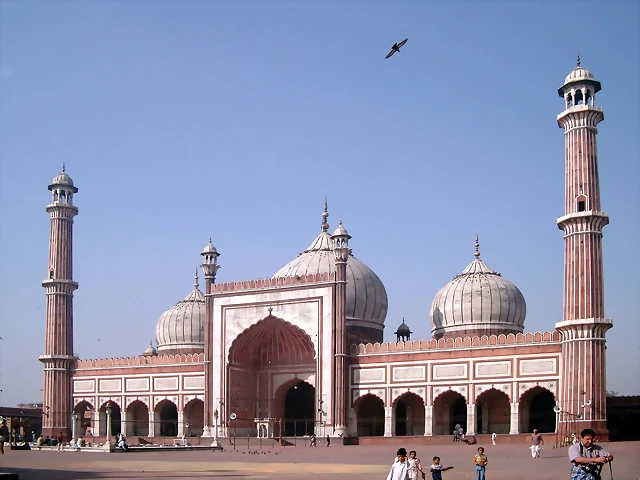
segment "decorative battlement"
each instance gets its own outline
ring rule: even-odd
[[[353,355],[376,353],[409,352],[484,347],[518,345],[542,343],[557,343],[561,340],[559,331],[547,332],[490,335],[441,339],[390,342],[361,344],[351,346],[349,354]]]
[[[170,365],[194,363],[200,363],[204,364],[205,358],[204,353],[198,353],[196,354],[184,354],[170,355],[148,356],[122,357],[114,358],[90,359],[78,360],[76,369],[86,369],[115,367],[147,366],[158,365]]]
[[[233,282],[216,284],[212,285],[212,293],[218,293],[244,291],[278,287],[293,285],[305,285],[326,282],[334,280],[334,276],[327,273],[321,273],[292,277],[281,277],[244,281]]]

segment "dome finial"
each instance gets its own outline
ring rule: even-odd
[[[474,255],[477,259],[478,258],[480,257],[479,246],[479,242],[478,233],[476,233],[475,244],[475,251]]]
[[[62,171],[64,174],[66,170],[66,166],[64,161],[62,167]]]
[[[577,67],[580,67],[581,66],[581,62],[580,53],[578,50],[577,55]]]
[[[198,270],[196,266],[195,273],[195,282],[194,286],[197,290],[199,287],[199,283]]]
[[[328,215],[329,217],[328,211],[327,196],[325,195],[324,207],[324,211],[322,215],[323,218],[321,226],[321,230],[324,232],[327,232],[329,228],[329,225],[327,221]]]

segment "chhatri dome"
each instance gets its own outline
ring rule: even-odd
[[[487,266],[480,258],[478,238],[476,234],[475,258],[463,271],[437,293],[431,305],[430,318],[432,326],[433,338],[497,334],[518,333],[523,331],[526,312],[526,304],[523,295],[515,285]]]
[[[188,296],[170,308],[161,315],[156,325],[156,341],[158,354],[187,353],[200,353],[204,352],[205,304],[205,295],[199,290],[198,273],[196,268],[194,289]]]
[[[379,277],[368,267],[362,262],[353,256],[350,252],[346,268],[347,283],[346,292],[346,305],[347,327],[351,341],[381,342],[383,329],[388,307],[388,300],[385,288]],[[273,277],[293,277],[311,274],[334,273],[336,269],[332,247],[331,236],[329,232],[327,204],[325,200],[321,232],[306,249],[290,262],[277,271]],[[340,225],[334,234],[347,231]]]

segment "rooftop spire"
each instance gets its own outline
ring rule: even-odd
[[[327,198],[325,194],[324,209],[324,211],[322,215],[323,218],[321,226],[321,229],[323,232],[327,232],[329,228],[329,224],[327,223],[327,219],[329,215],[328,213],[328,209]]]
[[[476,232],[475,245],[475,251],[474,255],[477,259],[478,258],[480,257],[479,246],[479,240],[478,235]]]
[[[62,172],[65,173],[66,169],[65,162],[63,162],[62,168]]]
[[[195,282],[194,286],[197,290],[199,287],[199,285],[198,270],[196,266],[195,273]]]
[[[580,67],[581,65],[581,60],[579,50],[577,53],[577,67]]]

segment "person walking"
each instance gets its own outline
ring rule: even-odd
[[[601,480],[601,471],[605,463],[609,463],[613,461],[614,457],[600,446],[593,443],[596,435],[592,429],[587,428],[581,431],[581,438],[579,442],[569,446],[568,451],[568,455],[572,466],[570,476],[570,480]]]
[[[535,459],[540,457],[541,445],[544,445],[544,440],[540,434],[539,434],[537,429],[534,429],[531,437],[530,446],[532,458]]]
[[[57,451],[64,451],[64,446],[63,442],[64,438],[62,432],[60,432],[56,438],[57,442]]]
[[[417,480],[419,473],[424,479],[425,475],[420,460],[417,456],[417,451],[410,451],[409,456],[407,460],[409,467],[409,478],[412,480]]]
[[[397,453],[386,480],[410,480],[409,473],[409,465],[407,459],[407,453],[405,448],[399,448]]]
[[[492,443],[495,447],[496,443],[496,440],[497,436],[496,432],[493,432],[491,437],[492,441]]]
[[[4,454],[4,443],[9,440],[9,430],[6,424],[6,420],[3,419],[1,424],[0,425],[0,450],[1,454]]]
[[[488,464],[488,459],[484,452],[484,448],[479,446],[478,451],[473,460],[476,467],[476,480],[485,480],[486,465]]]

